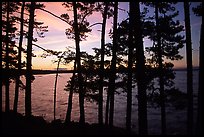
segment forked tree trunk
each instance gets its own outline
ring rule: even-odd
[[[75,35],[76,51],[76,61],[78,73],[79,90],[79,98],[80,114],[80,124],[84,124],[85,122],[84,106],[84,93],[85,95],[83,88],[83,82],[81,70],[81,65],[80,61],[81,63],[80,54],[80,48],[79,44],[80,40],[79,35],[78,25],[77,16],[77,7],[76,2],[73,2],[73,6],[74,18],[74,29]]]
[[[71,80],[71,84],[70,91],[68,99],[68,106],[66,116],[65,123],[68,124],[71,122],[71,118],[72,104],[73,93],[75,81],[74,82],[75,77],[76,65],[76,61],[75,59],[74,66],[74,70]]]

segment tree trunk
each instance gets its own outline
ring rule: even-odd
[[[28,32],[28,36],[27,53],[27,57],[26,74],[26,84],[25,101],[25,115],[28,117],[30,117],[32,113],[31,112],[31,90],[32,74],[32,67],[31,69],[32,61],[32,46],[33,34],[34,20],[35,6],[35,2],[31,2],[30,9],[29,25]]]
[[[9,112],[10,108],[9,93],[9,33],[8,35],[9,31],[9,12],[10,4],[11,3],[7,2],[7,22],[6,37],[6,73],[5,88],[5,98],[6,96],[5,101],[5,112]]]
[[[203,111],[204,113],[203,107],[204,109],[203,103],[204,105],[204,101],[203,96],[204,98],[203,89],[204,91],[202,81],[204,81],[203,79],[203,75],[204,65],[203,63],[204,59],[203,61],[204,56],[203,55],[204,51],[203,48],[204,50],[203,45],[203,22],[201,25],[200,43],[200,49],[199,64],[199,80],[198,95],[198,107],[197,122],[198,135],[203,135],[204,133],[203,131],[204,127],[203,118],[204,114]]]
[[[102,30],[101,37],[101,54],[100,75],[99,95],[98,112],[98,121],[101,126],[103,123],[103,79],[104,75],[103,77],[104,71],[104,57],[105,41],[105,32],[106,24],[107,14],[108,6],[108,2],[105,2],[105,6],[103,16]]]
[[[165,103],[164,88],[163,70],[162,57],[161,41],[161,39],[159,27],[160,23],[159,25],[159,21],[158,12],[159,14],[158,7],[158,2],[156,2],[155,9],[156,26],[157,36],[157,40],[158,56],[159,70],[160,74],[159,72],[159,78],[160,92],[160,96],[161,112],[161,126],[162,134],[165,135],[166,133],[166,116]]]
[[[79,44],[80,40],[79,35],[78,25],[77,16],[77,11],[76,2],[73,2],[73,6],[74,18],[74,29],[75,35],[76,51],[76,61],[78,73],[79,90],[79,98],[80,114],[80,124],[84,124],[85,122],[84,106],[84,93],[85,95],[83,88],[83,82],[81,70],[80,52],[80,48]]]
[[[14,113],[17,113],[18,104],[19,88],[20,81],[21,69],[21,52],[22,48],[23,36],[23,26],[24,16],[24,12],[25,2],[22,2],[21,14],[21,18],[20,31],[20,38],[19,42],[18,55],[19,53],[18,58],[18,73],[16,79],[15,93],[14,104],[13,109]]]
[[[68,99],[68,106],[66,116],[65,123],[68,124],[71,122],[71,118],[72,104],[73,93],[75,81],[74,82],[75,77],[76,65],[76,61],[75,59],[74,66],[74,70],[73,75],[71,80],[71,84],[70,91]]]
[[[57,84],[58,76],[59,72],[58,74],[59,67],[61,60],[62,56],[61,56],[58,61],[57,68],[56,76],[55,77],[54,90],[54,122],[56,119],[56,100],[57,88]]]
[[[111,72],[109,80],[109,90],[108,88],[110,95],[110,107],[109,124],[111,128],[113,125],[114,109],[114,97],[115,87],[116,71],[116,60],[117,44],[117,38],[118,40],[117,33],[117,25],[118,9],[118,2],[115,2],[114,7],[114,14],[113,31],[113,48],[112,52],[113,52],[112,54],[113,58],[112,56],[111,66],[111,70],[110,70]]]
[[[145,64],[144,49],[143,42],[141,25],[140,14],[140,7],[139,2],[134,2],[132,5],[133,10],[133,14],[135,18],[134,23],[135,21],[135,41],[137,45],[136,46],[136,57],[137,67],[136,65],[137,73],[137,78],[138,84],[137,82],[138,90],[138,112],[139,130],[139,134],[143,135],[147,135],[148,134],[147,123],[147,102],[146,89],[146,85],[145,78],[146,80],[145,71]],[[135,12],[134,10],[135,8]]]
[[[186,48],[187,64],[187,88],[188,102],[187,119],[187,131],[189,135],[192,135],[193,133],[193,84],[192,63],[192,50],[191,35],[190,18],[189,8],[189,4],[188,2],[184,2],[184,6],[185,20],[186,43]]]
[[[0,91],[0,118],[2,114],[2,79],[3,81],[2,76],[2,71],[0,71],[0,82],[1,80],[0,84],[0,88],[1,86]],[[2,70],[2,47],[1,45],[0,54],[0,70]]]
[[[109,111],[109,107],[110,99],[110,95],[107,91],[107,97],[106,104],[106,108],[105,121],[105,125],[108,125]]]
[[[133,13],[135,9],[134,8],[135,3],[131,2],[129,2],[130,11],[129,22],[129,34],[128,39],[129,43],[128,56],[128,74],[127,91],[127,103],[126,120],[126,128],[129,132],[131,129],[131,118],[132,102],[132,69],[133,63],[132,65],[133,51],[133,25],[134,27],[133,23],[134,13]]]

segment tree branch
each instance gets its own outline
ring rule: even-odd
[[[39,9],[46,12],[59,19],[67,23],[68,24],[70,23],[66,20],[58,16],[47,10],[40,8]]]
[[[31,44],[33,45],[47,52],[48,52],[48,50],[34,43]]]
[[[87,27],[90,28],[96,25],[100,25],[98,24],[102,25],[102,23],[95,23]]]

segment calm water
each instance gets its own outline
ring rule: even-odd
[[[36,75],[33,83],[32,84],[32,114],[42,116],[48,121],[53,121],[53,96],[54,86],[55,74],[48,74],[46,75]],[[173,108],[168,107],[166,111],[167,116],[167,132],[170,134],[186,134],[186,110],[176,110]],[[68,80],[72,74],[65,73],[67,74],[59,74],[57,86],[57,97],[56,114],[56,118],[59,119],[64,120],[66,115],[67,105],[68,96],[69,92],[63,90]],[[126,111],[126,93],[123,93],[115,95],[115,105],[114,122],[114,126],[125,127]],[[160,108],[154,108],[148,107],[148,122],[149,134],[160,134]],[[92,103],[85,101],[85,114],[86,122],[91,123],[97,123],[97,106],[96,102]],[[175,86],[181,90],[181,91],[186,92],[186,71],[176,71]],[[132,121],[132,127],[134,131],[138,131],[137,108],[137,99],[135,98],[136,92],[136,88],[133,92]],[[73,101],[72,120],[77,122],[79,119],[79,108],[78,95],[74,93],[73,97]],[[25,94],[24,90],[20,90],[19,96],[18,111],[24,115],[24,100]],[[198,85],[198,71],[194,71],[193,75],[194,75],[193,85],[194,87],[194,94],[197,95]],[[13,108],[14,89],[15,85],[13,81],[10,86],[10,107]],[[3,104],[5,99],[4,97],[5,93],[5,87],[3,87]],[[105,105],[106,93],[104,93],[104,111],[105,109]],[[23,77],[22,80],[25,84],[25,80]],[[196,106],[197,101],[194,105]]]

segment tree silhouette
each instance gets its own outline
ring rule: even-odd
[[[2,117],[2,111],[3,113],[2,108],[2,82],[0,82],[1,89],[0,90],[0,117]],[[1,45],[0,54],[1,54],[0,59],[0,64],[1,62],[0,67],[1,71],[2,69],[2,47]],[[2,81],[2,70],[0,73],[1,77],[0,75],[0,81]],[[2,123],[0,127],[2,130]]]
[[[95,7],[94,2],[79,2],[75,3],[76,7],[74,8],[79,9],[81,15],[73,14],[77,16],[73,18],[76,20],[69,20],[69,15],[67,14],[62,14],[61,17],[67,20],[68,23],[71,27],[67,29],[66,30],[66,34],[68,39],[75,39],[76,45],[76,62],[78,75],[79,79],[78,82],[81,83],[79,88],[80,90],[79,94],[80,116],[80,120],[82,124],[85,122],[84,109],[84,94],[83,81],[81,71],[81,65],[79,65],[81,61],[80,60],[80,47],[78,47],[81,40],[86,40],[87,35],[86,34],[86,33],[91,31],[90,27],[94,25],[89,25],[89,23],[86,18],[90,15],[95,11]],[[64,3],[63,5],[68,8],[75,5],[72,3],[66,2],[68,3]],[[77,26],[76,23],[75,25],[76,21],[78,21]],[[75,37],[78,35],[79,39]],[[74,32],[76,31],[76,28],[78,32]]]
[[[136,12],[135,13],[135,17],[137,17],[135,20],[136,25],[135,29],[135,33],[134,35],[136,40],[135,40],[137,44],[136,49],[136,65],[137,77],[138,95],[138,112],[139,130],[139,134],[143,134],[144,135],[148,133],[147,126],[147,101],[146,88],[146,84],[145,79],[146,81],[145,70],[145,61],[143,43],[142,31],[141,24],[140,13],[140,9],[139,2],[135,3],[135,5]]]
[[[166,134],[166,115],[164,94],[164,86],[163,71],[162,56],[161,51],[162,53],[161,49],[162,51],[161,46],[161,38],[160,33],[161,33],[159,28],[159,24],[158,9],[158,2],[156,2],[155,7],[155,13],[156,27],[157,37],[158,55],[159,69],[160,73],[159,77],[160,93],[161,109],[161,120],[162,126],[161,124],[162,130],[162,134]]]
[[[185,20],[185,24],[186,40],[186,47],[187,63],[187,87],[188,101],[187,118],[187,131],[189,135],[192,134],[193,134],[193,81],[192,64],[192,52],[191,35],[190,19],[189,10],[189,4],[188,2],[184,2],[184,6]]]
[[[19,47],[17,47],[18,49],[18,63],[16,72],[15,77],[14,76],[16,82],[15,89],[14,103],[13,108],[15,114],[17,111],[18,105],[18,101],[19,87],[22,87],[20,88],[25,89],[25,87],[23,83],[20,79],[20,76],[23,75],[22,70],[25,66],[25,61],[23,62],[21,62],[21,52],[27,53],[26,52],[22,45],[23,37],[28,38],[28,32],[24,30],[24,26],[26,28],[28,28],[29,24],[28,19],[24,18],[24,15],[30,15],[25,13],[24,9],[29,10],[29,5],[31,4],[27,4],[23,2],[21,3],[23,4],[19,4],[16,6],[20,6],[22,5],[21,17],[16,16],[15,18],[16,20],[16,24],[19,23],[20,25],[20,29],[19,34],[17,33],[16,35],[19,35]],[[44,32],[45,32],[49,31],[47,30],[48,26],[42,26],[43,22],[34,21],[33,26],[34,29],[35,27],[35,30],[39,37],[44,38]],[[38,9],[43,7],[43,5],[39,3],[38,5],[37,3],[35,8]],[[33,38],[33,42],[36,42],[38,40],[37,38]],[[35,56],[32,52],[32,57],[36,57]],[[34,77],[32,74],[32,82],[34,78]],[[35,44],[33,43],[31,44],[35,46]]]
[[[18,49],[18,71],[16,79],[15,95],[14,102],[13,110],[16,114],[17,112],[18,100],[19,88],[20,82],[21,70],[22,66],[21,59],[22,48],[23,36],[23,27],[24,23],[23,25],[24,19],[24,12],[25,2],[22,2],[21,13],[21,17],[20,32],[19,46]]]
[[[197,127],[196,127],[198,135],[202,135],[204,134],[203,131],[204,126],[202,120],[203,122],[203,105],[204,103],[202,97],[203,99],[203,95],[204,97],[202,90],[203,92],[203,87],[202,83],[203,79],[203,72],[202,70],[204,69],[203,62],[203,57],[204,59],[203,55],[204,51],[203,50],[203,23],[201,24],[200,39],[200,51],[199,56],[200,54],[199,59],[199,79],[198,96],[198,104],[197,121]],[[193,11],[196,16],[201,16],[202,18],[202,9],[203,11],[202,3],[196,7],[193,7]]]
[[[11,3],[7,2],[7,22],[6,26],[7,24],[6,35],[6,42],[7,40],[6,45],[6,58],[5,56],[6,60],[6,73],[7,71],[6,79],[6,83],[5,81],[6,85],[6,91],[5,89],[6,93],[6,97],[5,110],[7,112],[9,112],[10,107],[9,98],[9,77],[8,73],[9,69],[9,41],[8,43],[9,39],[9,33],[8,35],[9,31],[9,12],[10,4]]]
[[[32,67],[31,69],[32,61],[32,46],[33,36],[34,20],[34,16],[36,3],[35,2],[31,2],[29,10],[30,14],[29,20],[28,37],[27,52],[27,56],[26,73],[26,84],[25,101],[25,114],[28,118],[29,117],[32,115],[31,108],[31,89],[32,73]]]
[[[71,120],[71,115],[72,105],[72,101],[74,86],[74,81],[76,74],[75,75],[76,71],[75,73],[76,69],[76,59],[74,62],[74,70],[73,74],[71,78],[71,86],[68,99],[68,106],[66,116],[65,123],[68,124],[69,124]]]
[[[129,2],[129,15],[118,24],[118,2],[64,2],[62,5],[69,11],[74,12],[69,15],[68,13],[58,16],[44,8],[44,6],[35,2],[2,2],[2,28],[1,67],[1,84],[5,84],[5,111],[10,112],[9,91],[9,87],[11,80],[15,80],[15,92],[13,110],[17,115],[19,90],[22,84],[21,75],[26,75],[25,100],[25,113],[26,117],[31,118],[32,113],[31,92],[31,88],[34,77],[32,70],[32,57],[34,57],[32,50],[32,46],[36,46],[44,51],[41,57],[46,57],[52,55],[57,56],[57,70],[55,79],[54,96],[54,121],[56,113],[56,103],[57,83],[60,63],[68,64],[73,63],[74,70],[71,71],[72,75],[68,81],[64,90],[69,91],[65,123],[70,130],[73,124],[71,120],[73,97],[76,92],[79,96],[79,107],[80,111],[79,126],[84,131],[88,132],[85,122],[85,100],[98,105],[96,118],[98,118],[98,124],[97,128],[102,128],[104,117],[103,113],[105,112],[105,124],[110,130],[114,130],[114,114],[116,93],[127,93],[127,98],[126,110],[119,110],[126,112],[126,129],[128,133],[132,133],[132,112],[133,90],[137,87],[135,99],[138,98],[138,134],[143,135],[148,135],[147,106],[155,105],[161,108],[161,134],[167,134],[166,115],[173,116],[165,111],[173,106],[178,109],[188,106],[187,118],[187,129],[188,134],[193,134],[193,111],[193,96],[192,55],[189,6],[189,2],[184,2],[186,40],[182,34],[184,28],[176,18],[179,14],[175,6],[176,2],[157,2],[144,2],[141,7],[141,2]],[[68,27],[64,29],[67,38],[75,41],[75,46],[74,50],[67,49],[64,53],[43,48],[37,44],[37,38],[33,38],[34,28],[40,37],[44,37],[43,33],[48,27],[39,26],[44,23],[35,21],[35,11],[38,9],[44,11],[61,20],[67,23]],[[187,90],[188,94],[180,92],[174,85],[175,74],[173,61],[182,59],[179,50],[183,47],[186,42],[187,66]],[[199,134],[203,134],[203,103],[202,99],[203,95],[202,91],[203,87],[201,83],[202,79],[203,60],[202,33],[203,26],[201,25],[199,77],[197,120],[195,131]],[[94,54],[80,50],[80,44],[89,36],[86,34],[92,32],[92,26],[101,25],[100,48],[93,48]],[[113,16],[113,27],[109,33],[112,43],[105,43],[106,23],[108,19]],[[100,11],[102,15],[102,22],[98,22],[90,25],[88,16]],[[197,16],[202,16],[202,3],[197,7],[192,9]],[[22,43],[23,37],[28,39],[27,44],[27,49],[25,50]],[[22,52],[27,53],[26,64],[22,61]],[[2,89],[0,93],[1,109],[1,114],[4,114],[2,108]],[[142,42],[147,38],[152,43],[145,45]],[[106,108],[103,107],[106,94]],[[19,46],[15,43],[19,37]],[[153,13],[148,14],[149,10],[154,10]],[[16,27],[20,23],[19,32]],[[29,20],[24,16],[28,14]],[[73,19],[69,18],[73,13]],[[26,70],[22,70],[25,64]],[[143,11],[139,9],[144,6]],[[5,113],[6,117],[11,115]]]
[[[118,39],[117,34],[117,26],[118,10],[118,2],[115,2],[114,5],[114,15],[113,19],[114,17],[113,26],[113,44],[112,57],[110,71],[111,73],[110,74],[109,83],[108,92],[110,95],[110,103],[109,120],[109,126],[112,127],[113,125],[114,109],[114,98],[115,86],[116,70],[116,60],[117,44]]]
[[[161,106],[161,122],[162,134],[166,134],[166,127],[165,100],[167,100],[167,94],[168,94],[172,91],[174,91],[173,82],[171,79],[174,75],[172,69],[173,65],[171,62],[165,63],[163,63],[163,58],[165,57],[167,59],[173,60],[177,60],[182,59],[181,55],[179,55],[179,49],[183,47],[184,40],[182,35],[178,35],[182,30],[183,32],[183,27],[178,20],[176,21],[172,20],[178,15],[178,12],[173,5],[173,4],[177,4],[174,2],[158,2],[154,3],[146,3],[146,5],[150,6],[155,8],[155,21],[156,23],[149,21],[147,21],[143,26],[147,25],[144,31],[145,31],[144,35],[147,35],[153,42],[153,47],[148,47],[146,48],[147,52],[149,52],[151,56],[151,59],[147,59],[148,63],[150,63],[150,68],[155,66],[155,70],[151,70],[155,73],[149,73],[148,75],[154,74],[150,77],[159,77],[159,91],[160,89],[159,98],[159,106]],[[154,93],[157,97],[158,96],[156,92],[155,92],[149,95],[152,96]],[[154,86],[150,86],[152,82],[150,82],[148,87],[154,87]],[[150,17],[149,20],[150,20],[154,17]],[[153,88],[153,92],[154,91],[156,90]],[[166,89],[164,88],[167,87]]]
[[[135,21],[134,23],[134,16],[137,14],[134,14],[134,11],[136,11],[135,6],[135,2],[129,2],[129,9],[130,7],[129,12],[130,12],[129,23],[129,34],[128,38],[129,42],[128,57],[128,74],[127,91],[127,104],[126,121],[126,126],[127,130],[131,131],[131,118],[132,102],[132,68],[133,64],[132,60],[133,52],[133,44],[135,45],[135,43],[133,43],[133,29],[135,24],[134,25]]]
[[[10,70],[16,67],[17,61],[17,57],[16,53],[18,53],[14,50],[15,44],[14,37],[15,39],[15,33],[17,29],[15,26],[15,18],[14,14],[18,9],[17,3],[15,2],[3,2],[2,5],[2,56],[2,67],[4,71],[5,72],[1,74],[5,75],[2,80],[5,85],[5,110],[7,113],[10,109],[9,95],[9,91],[10,79],[15,77],[14,74],[12,74]]]
[[[83,83],[81,71],[81,67],[80,54],[80,48],[79,44],[80,40],[78,27],[77,12],[77,7],[76,2],[73,2],[73,6],[74,20],[74,32],[75,36],[76,50],[76,61],[78,73],[79,79],[79,92],[80,90],[79,94],[79,98],[80,110],[80,121],[78,121],[82,124],[86,123],[85,122],[84,106],[84,96]]]
[[[101,38],[101,57],[100,72],[100,80],[99,95],[99,101],[98,105],[99,103],[98,110],[98,118],[99,124],[101,124],[102,126],[103,122],[103,79],[104,75],[103,77],[104,73],[104,56],[105,40],[105,36],[106,24],[107,14],[108,10],[109,2],[105,2],[104,13],[102,13],[103,19],[102,27]]]

